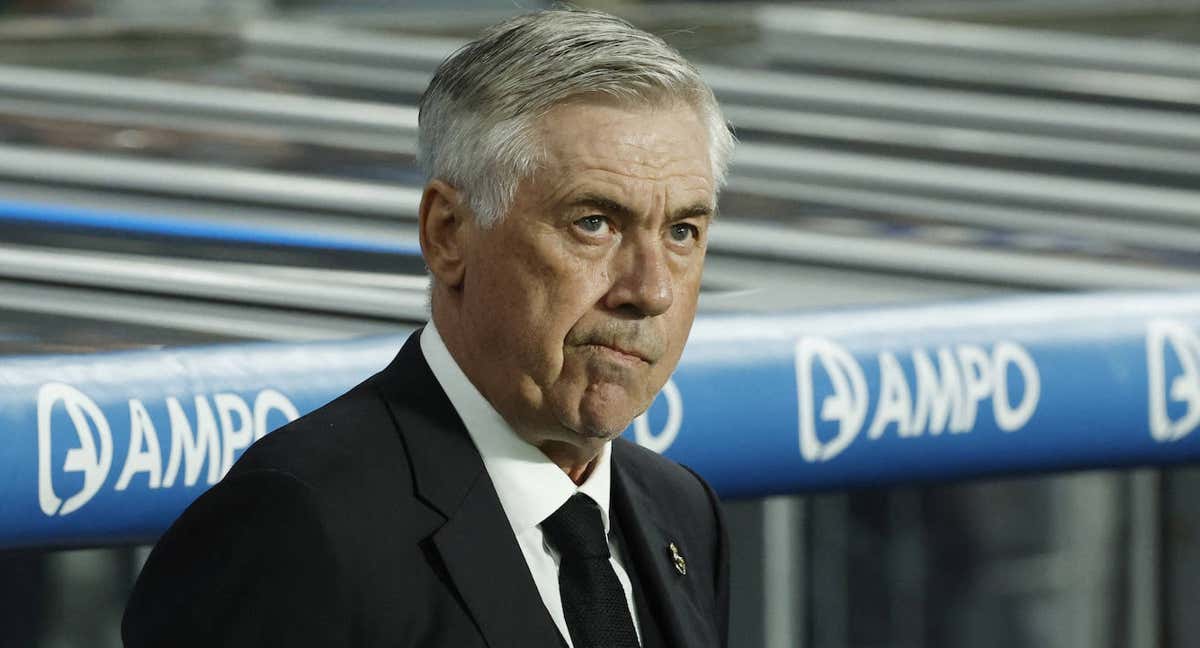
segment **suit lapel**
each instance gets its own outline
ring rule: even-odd
[[[630,472],[628,462],[621,461],[619,448],[623,441],[617,440],[613,447],[613,507],[619,518],[633,564],[644,588],[649,609],[654,613],[668,646],[675,648],[688,648],[696,646],[716,646],[718,641],[706,630],[712,621],[701,611],[689,589],[686,577],[677,572],[670,558],[669,545],[675,542],[682,553],[687,554],[686,539],[679,531],[670,529],[666,522],[670,517],[659,508],[670,503],[657,503],[640,480]]]
[[[560,646],[561,637],[546,610],[483,463],[462,422],[430,370],[420,349],[417,333],[410,337],[393,363],[379,375],[379,384],[407,446],[417,497],[447,520],[430,537],[462,602],[490,648]]]
[[[559,645],[559,634],[549,617],[490,481],[484,475],[469,491],[460,508],[432,537],[459,592],[490,647],[550,647]]]

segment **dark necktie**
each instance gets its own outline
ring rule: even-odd
[[[560,553],[559,583],[564,615],[574,648],[639,648],[638,640],[624,591],[609,560],[610,554],[600,509],[592,499],[578,492],[541,524],[550,544]]]

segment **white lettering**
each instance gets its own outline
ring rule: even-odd
[[[254,428],[253,415],[250,408],[242,398],[235,394],[229,393],[218,393],[214,397],[220,425],[222,444],[222,459],[220,471],[220,476],[224,476],[233,465],[235,453],[249,446],[254,439]],[[233,421],[235,414],[238,422]]]
[[[991,360],[986,350],[976,345],[959,345],[956,349],[963,381],[964,395],[958,417],[951,423],[952,432],[966,432],[974,428],[978,410],[978,403],[992,395],[993,387],[993,378],[991,368]]]
[[[1007,433],[1025,427],[1036,411],[1040,398],[1040,378],[1037,366],[1024,348],[1014,342],[999,341],[990,354],[983,346],[967,344],[939,348],[932,352],[919,348],[911,351],[915,389],[896,354],[886,350],[878,353],[879,386],[872,419],[866,437],[873,441],[880,439],[893,424],[898,438],[917,438],[927,433],[937,436],[948,430],[951,434],[964,434],[976,428],[981,403],[990,397],[996,426]],[[824,338],[802,338],[796,345],[796,363],[801,455],[809,462],[827,461],[843,452],[859,435],[870,397],[861,365],[845,348]],[[819,365],[829,377],[830,393],[821,400],[818,419],[813,370]],[[1025,386],[1018,403],[1012,402],[1007,381],[1010,367],[1017,372]],[[818,421],[839,422],[836,437],[823,442],[817,432]],[[1191,393],[1191,382],[1181,392]],[[936,366],[931,354],[937,354]],[[1200,358],[1194,364],[1200,368]]]
[[[1036,365],[1025,349],[1013,342],[999,342],[993,350],[992,361],[994,375],[993,380],[993,409],[997,427],[1006,432],[1012,432],[1024,426],[1030,419],[1035,411],[1040,398],[1040,376]],[[1014,407],[1010,400],[1008,390],[1008,369],[1009,365],[1014,365],[1022,377],[1024,384],[1024,391],[1021,402]]]
[[[264,389],[256,396],[254,404],[254,428],[255,440],[260,439],[271,431],[268,427],[268,417],[272,411],[278,411],[284,414],[288,422],[298,419],[300,415],[296,408],[285,395],[273,389]]]
[[[177,398],[167,397],[166,402],[171,432],[169,455],[164,472],[162,445],[154,423],[143,400],[129,398],[129,443],[120,473],[113,487],[115,491],[127,491],[136,476],[145,473],[147,489],[174,487],[182,469],[184,486],[193,487],[199,479],[202,467],[207,463],[206,482],[212,485],[230,469],[236,454],[269,432],[268,421],[273,412],[280,412],[289,422],[299,417],[299,412],[287,397],[274,389],[264,389],[255,396],[253,409],[239,394],[219,393],[213,396],[216,414],[205,395],[194,395],[196,416],[194,432],[188,416]],[[107,480],[113,461],[113,442],[111,430],[104,413],[94,401],[74,387],[60,383],[46,383],[38,391],[38,495],[40,508],[48,516],[69,514],[81,508],[97,494]],[[52,419],[60,400],[74,429],[79,447],[67,449],[60,473],[78,472],[83,474],[83,488],[65,501],[54,491]],[[670,407],[667,426],[657,439],[665,450],[678,432],[682,411],[678,390],[670,382],[664,390]]]
[[[911,418],[912,401],[909,386],[899,362],[891,352],[884,351],[879,354],[880,376],[880,395],[874,418],[868,432],[869,439],[879,439],[888,425],[896,422],[898,436],[907,437],[912,435]]]
[[[157,434],[149,415],[143,403],[137,399],[129,399],[130,423],[129,445],[123,468],[114,489],[121,492],[127,488],[132,477],[137,473],[144,472],[148,474],[148,488],[155,489],[160,488],[162,475],[161,454]]]
[[[167,400],[171,432],[171,447],[167,468],[162,485],[166,488],[172,487],[178,474],[182,456],[185,469],[184,486],[193,486],[198,478],[201,466],[207,461],[208,466],[207,483],[212,484],[218,480],[220,472],[218,437],[217,427],[212,410],[205,397],[197,394],[194,399],[197,421],[195,435],[182,407],[176,398],[170,396]]]
[[[938,349],[938,359],[939,369],[934,369],[932,362],[927,353],[921,349],[914,350],[912,355],[916,372],[916,405],[912,421],[912,430],[914,435],[920,435],[924,429],[935,435],[941,434],[952,417],[956,417],[961,409],[962,394],[960,376],[955,358],[947,348]]]
[[[1147,366],[1149,389],[1149,424],[1152,438],[1160,442],[1177,441],[1187,436],[1200,426],[1200,335],[1183,323],[1172,320],[1154,320],[1149,323],[1147,339]],[[1167,386],[1166,361],[1168,347],[1177,360],[1181,371]],[[1174,420],[1169,416],[1168,407],[1172,401],[1186,405],[1183,414]]]
[[[62,383],[46,383],[38,391],[39,503],[45,515],[68,515],[83,506],[99,491],[107,477],[111,464],[113,449],[111,431],[103,413],[93,400],[75,388]],[[62,468],[63,472],[83,472],[84,485],[79,492],[63,501],[54,492],[51,466],[52,416],[54,406],[61,400],[71,420],[80,446],[67,451]]]
[[[860,431],[866,415],[867,403],[866,383],[860,366],[844,348],[828,340],[820,338],[802,338],[796,345],[796,366],[798,391],[800,447],[803,458],[810,462],[828,461],[844,451],[854,440]],[[831,381],[833,392],[822,401],[820,416],[821,421],[838,421],[838,435],[824,444],[817,435],[813,388],[814,362],[820,364]]]

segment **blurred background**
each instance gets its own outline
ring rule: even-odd
[[[547,3],[473,0],[0,0],[0,355],[75,353],[228,341],[325,339],[410,330],[424,320],[424,267],[416,253],[415,213],[422,178],[414,162],[417,99],[436,64],[485,24]],[[576,4],[608,10],[666,38],[701,66],[741,139],[707,266],[702,311],[813,309],[947,300],[1023,292],[1196,287],[1200,274],[1200,2],[1185,0],[1011,0],[681,4],[613,1]],[[1173,469],[1055,475],[726,502],[734,545],[733,648],[1170,647],[1200,646],[1200,617],[1190,611],[1200,594],[1200,471]],[[85,550],[0,552],[0,647],[118,647],[120,612],[147,548],[119,547]]]

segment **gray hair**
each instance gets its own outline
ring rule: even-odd
[[[481,37],[461,48],[440,65],[419,103],[419,162],[428,178],[438,178],[463,191],[480,224],[488,227],[508,211],[518,184],[539,168],[541,148],[536,140],[537,121],[552,108],[572,98],[598,94],[636,105],[658,106],[678,102],[693,106],[707,127],[712,174],[716,188],[722,188],[735,141],[711,91],[695,67],[661,39],[608,14],[592,11],[554,9],[518,16],[488,28]]]

